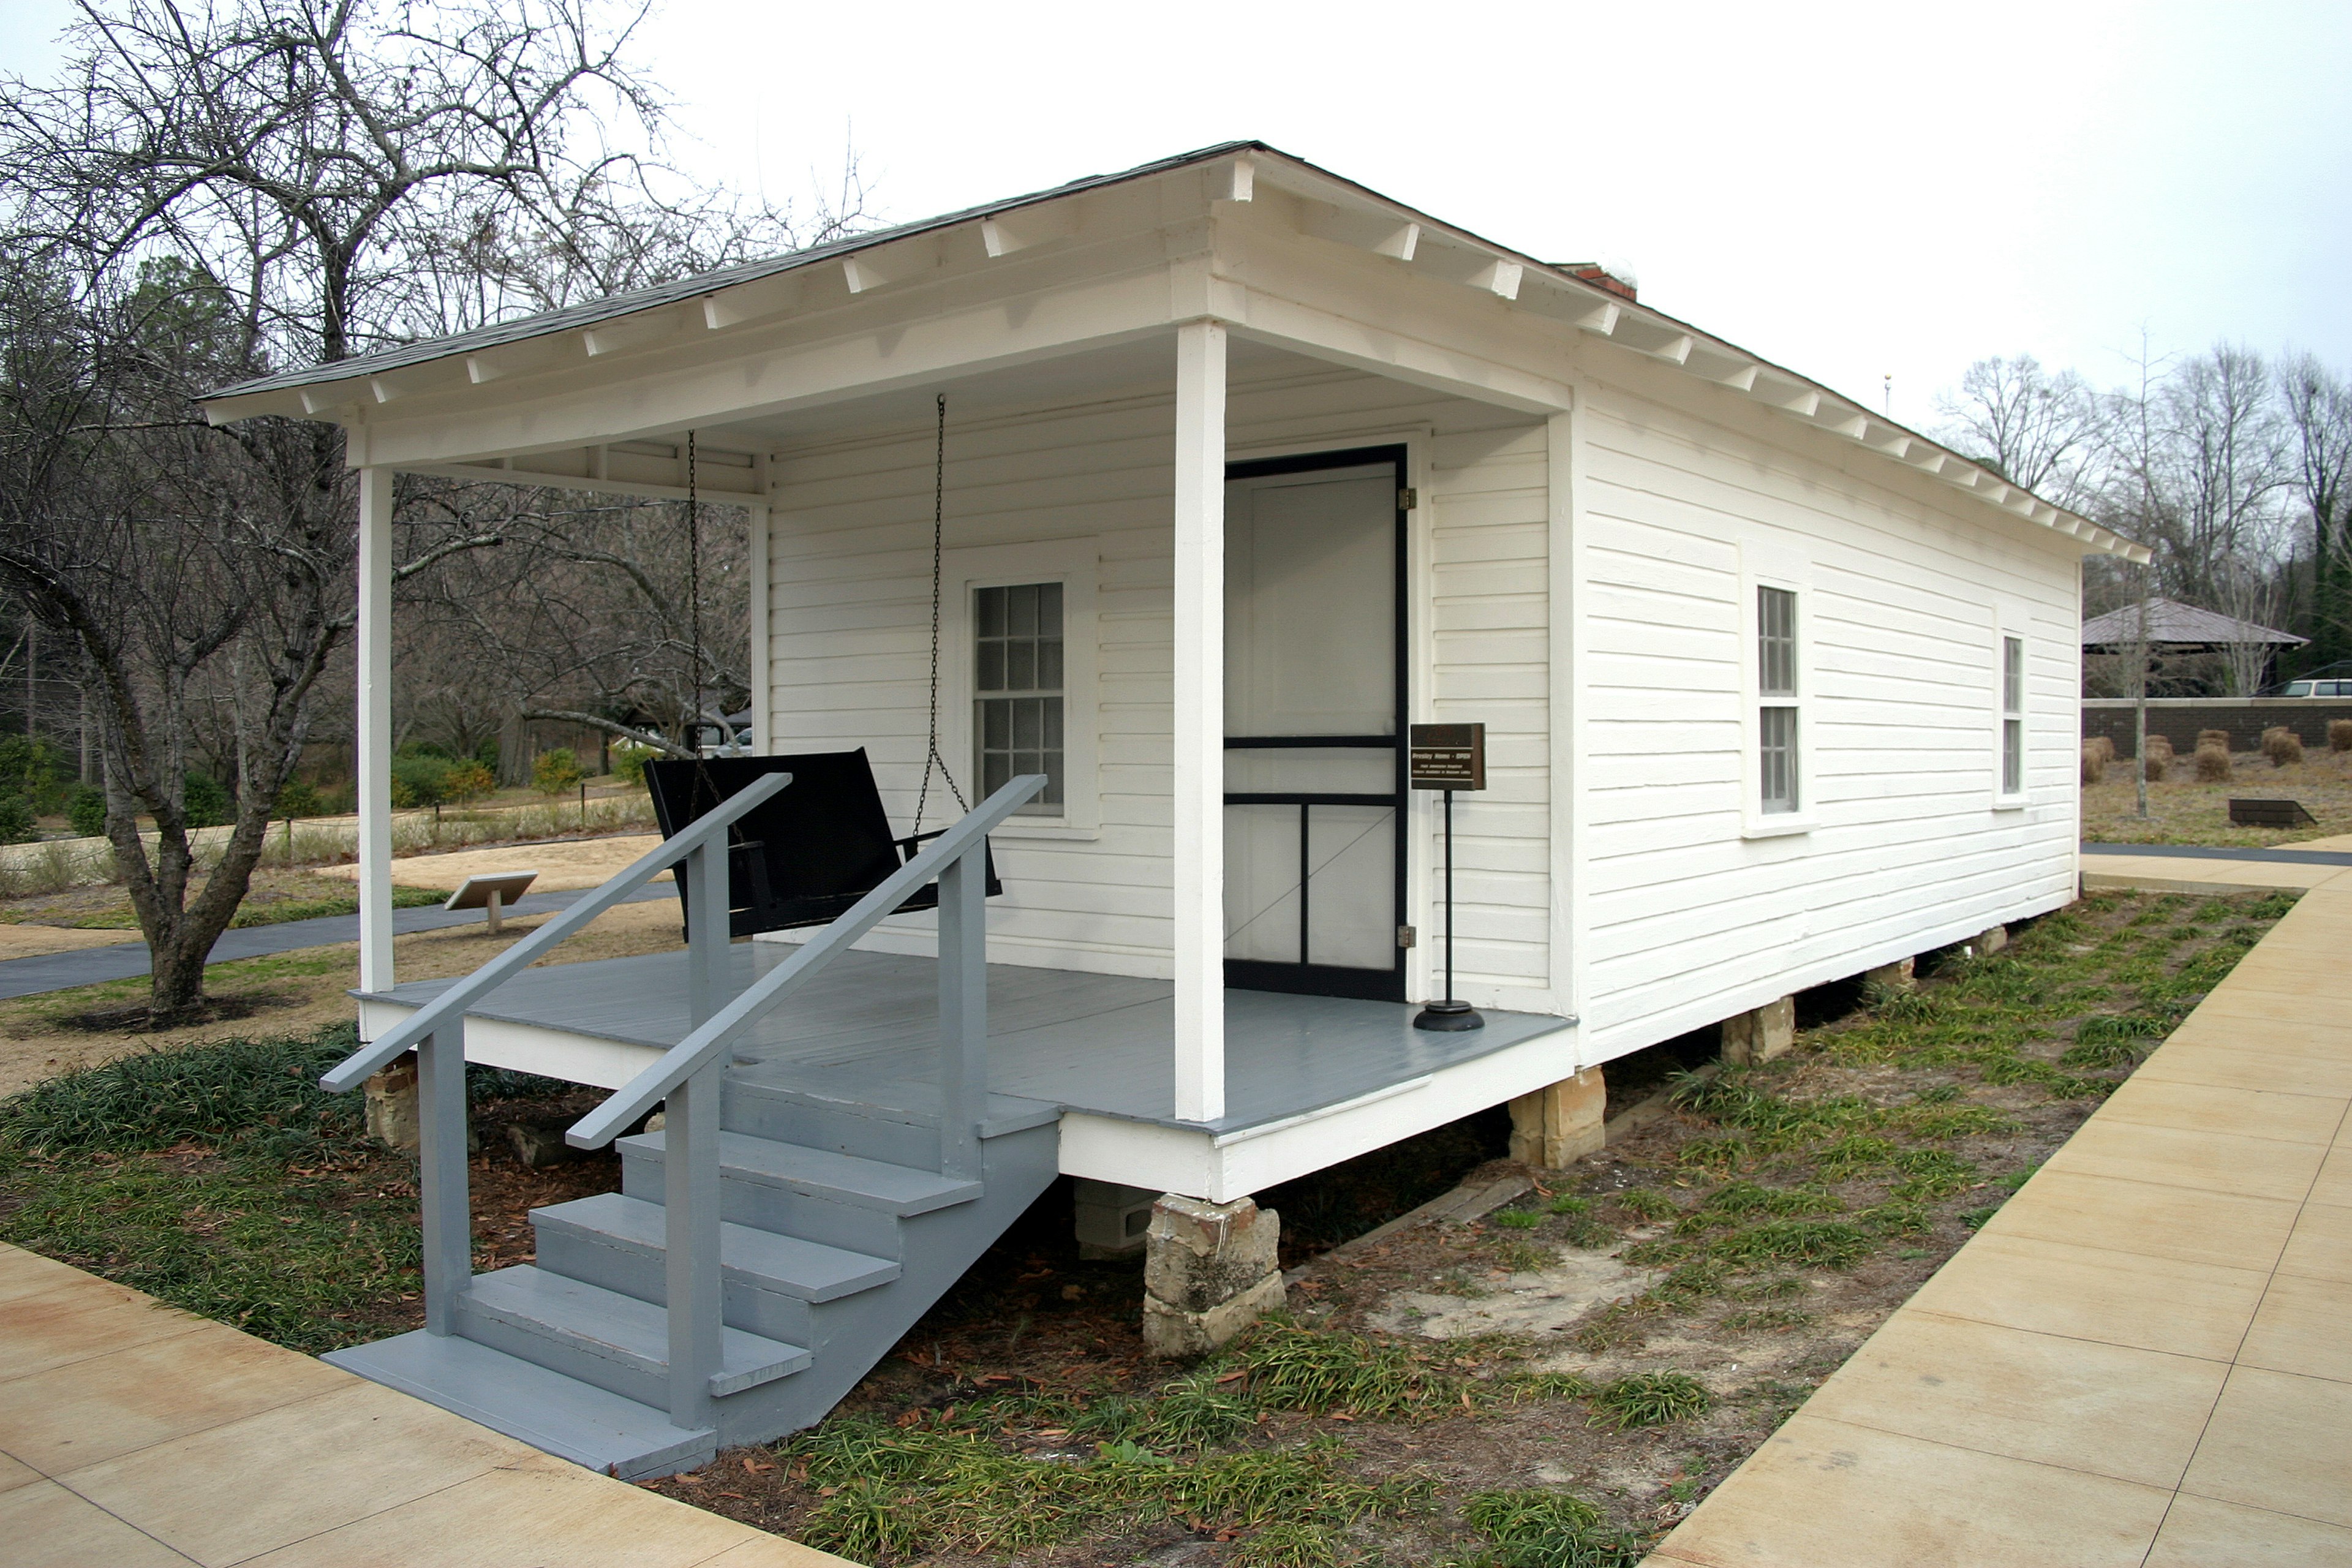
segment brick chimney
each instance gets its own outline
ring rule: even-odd
[[[1560,268],[1578,279],[1590,282],[1630,302],[1637,300],[1637,286],[1631,280],[1617,277],[1598,263],[1563,263]]]

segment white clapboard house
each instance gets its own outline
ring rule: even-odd
[[[205,405],[215,422],[271,414],[339,422],[359,476],[363,1049],[330,1081],[347,1088],[415,1046],[422,1079],[428,1328],[343,1355],[347,1364],[601,1468],[641,1475],[817,1420],[1057,1173],[1222,1205],[1792,994],[2063,905],[2076,892],[2080,561],[2144,552],[1874,412],[1652,308],[1598,269],[1546,264],[1259,143],[1234,143],[659,288],[226,389]],[[895,831],[910,834],[930,734],[975,808],[921,825],[955,827],[837,922],[723,942],[726,879],[689,876],[707,935],[677,954],[524,970],[553,931],[467,983],[402,983],[393,969],[387,880],[389,510],[401,471],[738,506],[749,514],[754,752],[866,752]],[[469,1274],[457,1054],[616,1090],[573,1141],[608,1141],[666,1106],[663,1131],[622,1136],[626,1190],[540,1212],[536,1266]],[[1454,797],[1456,985],[1484,1028],[1418,1030],[1416,1005],[1444,994],[1442,797],[1405,787],[1409,725],[1483,723],[1486,787]],[[656,859],[728,857],[723,811],[680,833]],[[939,872],[937,911],[890,913]],[[982,900],[982,834],[1003,890]]]

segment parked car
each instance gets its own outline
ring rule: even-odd
[[[2282,697],[2294,698],[2315,698],[2352,699],[2352,679],[2303,679],[2285,683],[2276,694]]]

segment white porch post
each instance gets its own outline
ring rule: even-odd
[[[357,686],[355,767],[357,790],[360,942],[360,984],[362,990],[382,991],[394,985],[390,869],[391,650],[390,635],[394,473],[389,468],[369,467],[360,471],[357,563],[358,585],[356,647]]]
[[[1174,1113],[1180,1120],[1212,1121],[1223,1116],[1225,1102],[1223,1020],[1223,662],[1226,335],[1221,323],[1198,321],[1178,329],[1173,540],[1173,808]]]

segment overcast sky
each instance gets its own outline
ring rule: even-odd
[[[700,174],[800,197],[855,145],[881,216],[910,219],[1229,139],[1255,137],[1504,244],[1554,260],[1599,258],[1633,270],[1644,300],[1877,405],[1889,373],[1897,418],[1931,423],[1931,397],[1976,357],[2027,353],[2112,384],[2129,378],[2144,330],[2158,354],[2222,341],[2309,349],[2352,369],[2352,4],[1970,4],[1964,5],[1552,5],[1529,6],[929,5],[779,6],[743,0],[664,0],[642,37]],[[45,75],[64,0],[0,2],[0,68]]]

